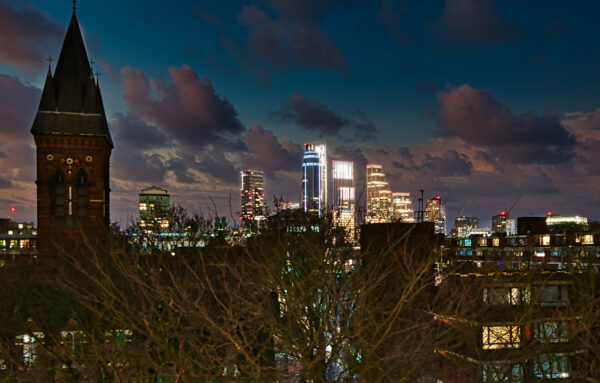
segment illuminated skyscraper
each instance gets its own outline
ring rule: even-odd
[[[410,223],[415,222],[414,213],[412,206],[412,201],[409,192],[393,192],[392,195],[392,220],[406,223]]]
[[[352,238],[354,234],[355,218],[355,188],[353,185],[354,175],[353,162],[347,161],[334,161],[332,163],[332,174],[334,194],[334,210],[336,225],[344,227],[349,238]]]
[[[241,172],[241,178],[242,182],[241,187],[241,210],[240,219],[244,224],[246,226],[255,227],[266,219],[265,214],[264,187],[264,171],[245,170]]]
[[[436,234],[446,234],[446,220],[445,211],[444,207],[441,202],[441,198],[439,195],[431,199],[427,200],[425,208],[425,214],[424,221],[429,222],[435,222],[435,230]]]
[[[169,219],[170,197],[167,190],[152,186],[145,189],[143,189],[139,195],[139,226],[143,233],[146,234],[169,231]]]
[[[367,206],[366,223],[385,223],[390,222],[391,214],[391,192],[389,189],[388,182],[385,181],[385,176],[382,170],[382,166],[378,164],[367,164]]]
[[[506,211],[501,211],[500,214],[496,215],[492,217],[492,233],[500,233],[507,234],[507,225],[508,215]]]
[[[475,229],[479,229],[479,219],[476,217],[470,217],[463,216],[455,218],[454,226],[452,229],[450,235],[456,238],[460,238],[467,237],[472,234]]]
[[[326,145],[323,143],[306,143],[303,159],[303,197],[302,206],[305,212],[317,213],[320,216],[323,211],[327,208],[327,197],[328,193],[327,182],[327,162]]]

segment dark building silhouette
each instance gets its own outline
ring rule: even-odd
[[[59,240],[69,234],[78,232],[80,227],[99,229],[109,227],[109,163],[113,144],[108,127],[98,82],[95,78],[88,58],[76,15],[74,10],[54,73],[49,68],[37,113],[31,129],[36,143],[38,244],[40,249],[47,248],[54,239]]]

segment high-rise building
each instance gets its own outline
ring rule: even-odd
[[[499,215],[494,215],[492,218],[492,233],[496,233],[501,234],[499,233],[507,234],[507,221],[509,217],[507,212],[505,211],[501,211]]]
[[[334,196],[334,212],[336,225],[340,226],[345,228],[349,238],[353,237],[354,233],[355,219],[355,188],[353,184],[354,178],[354,173],[353,162],[349,161],[334,161],[332,163],[332,173]]]
[[[264,171],[246,170],[241,172],[241,213],[240,218],[245,225],[255,226],[266,219],[264,192]]]
[[[36,145],[37,167],[36,183],[37,193],[38,249],[47,249],[58,240],[76,239],[83,227],[87,231],[107,230],[110,224],[109,213],[109,177],[110,159],[113,143],[108,127],[98,82],[92,71],[76,15],[74,10],[54,72],[49,67],[37,112],[31,130]]]
[[[392,192],[392,221],[396,222],[400,222],[409,223],[415,222],[414,212],[412,206],[412,201],[409,192]]]
[[[382,169],[382,166],[378,164],[367,164],[367,206],[366,223],[385,223],[390,222],[391,216],[391,192],[387,181],[385,181],[385,176]]]
[[[475,217],[470,217],[462,216],[455,218],[455,222],[450,234],[453,237],[458,238],[462,238],[468,236],[473,233],[474,229],[479,229],[479,218]]]
[[[323,211],[327,209],[327,200],[328,190],[327,185],[328,176],[326,147],[325,143],[306,143],[303,159],[303,189],[302,206],[305,212],[315,213],[320,216]]]
[[[444,207],[441,202],[441,197],[438,195],[426,201],[424,220],[426,222],[435,222],[435,234],[446,234],[446,218],[445,211]]]
[[[139,197],[139,224],[141,231],[145,234],[164,232],[168,232],[170,227],[169,222],[170,196],[167,191],[167,190],[152,186],[141,190]]]

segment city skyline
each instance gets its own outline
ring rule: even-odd
[[[589,31],[597,30],[590,16],[592,9],[559,9],[554,4],[540,10],[539,4],[519,5],[489,1],[441,2],[428,12],[413,4],[403,11],[397,2],[339,4],[311,2],[241,3],[203,8],[192,2],[183,2],[176,7],[150,3],[143,10],[109,1],[100,6],[87,2],[78,2],[78,16],[94,70],[99,72],[109,127],[115,142],[111,179],[111,219],[122,222],[136,215],[138,190],[154,183],[170,190],[173,199],[191,210],[210,211],[209,194],[216,202],[221,216],[229,211],[228,200],[237,194],[240,169],[263,168],[269,189],[265,197],[268,205],[273,194],[297,202],[300,194],[302,143],[314,140],[327,142],[332,159],[355,161],[356,196],[365,188],[365,163],[382,163],[391,189],[418,195],[418,189],[425,189],[428,197],[441,193],[446,202],[447,223],[462,215],[482,217],[482,224],[518,200],[512,216],[544,215],[548,209],[562,215],[585,215],[596,221],[600,216],[597,193],[599,168],[593,154],[600,145],[600,114],[597,103],[598,57],[588,50],[572,51],[586,43]],[[40,97],[48,64],[54,69],[70,13],[71,2],[35,1],[29,4],[1,1],[0,16],[3,20],[0,59],[0,112],[6,117],[0,124],[0,164],[6,170],[0,178],[0,214],[6,217],[15,206],[17,221],[35,220],[34,149],[29,131]],[[269,22],[283,31],[281,56],[275,56],[265,44],[271,36],[260,26]],[[301,49],[299,28],[313,32],[311,44],[324,50],[311,56]],[[204,32],[200,38],[175,39],[174,20],[181,20],[182,27]],[[356,31],[344,38],[344,16],[369,28],[370,34]],[[471,12],[489,24],[464,24],[464,30],[453,26]],[[351,40],[362,47],[371,46],[371,61],[352,48]],[[115,21],[108,30],[102,17],[111,14]],[[489,58],[499,56],[506,69]],[[413,25],[406,22],[406,15],[414,16]],[[539,11],[535,22],[526,17]],[[239,43],[238,47],[226,45],[226,41]],[[568,51],[570,61],[559,55]]]

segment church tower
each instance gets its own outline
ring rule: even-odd
[[[106,118],[98,82],[94,77],[74,9],[54,73],[49,68],[37,113],[31,129],[36,144],[38,247],[41,251],[49,249],[52,243],[77,234],[82,230],[106,230],[110,224],[109,213],[109,177],[110,157],[113,145]]]

